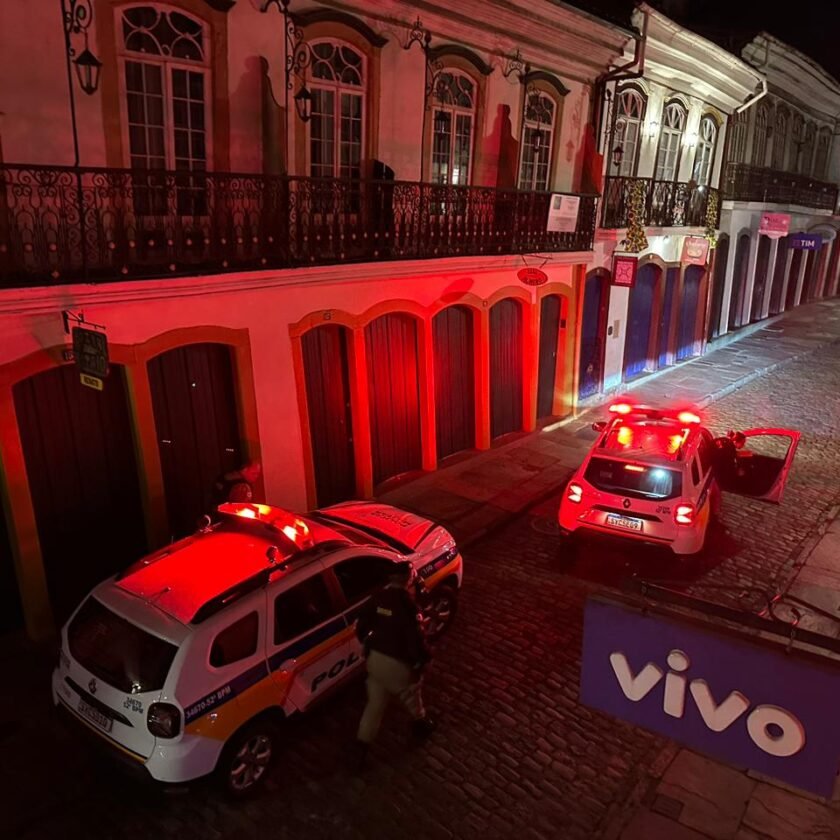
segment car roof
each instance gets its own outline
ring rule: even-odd
[[[612,420],[592,449],[592,455],[621,460],[635,460],[667,466],[686,460],[702,433],[702,427],[696,424],[681,424],[676,418],[665,416],[642,416],[618,417]],[[622,440],[623,431],[627,430],[626,440]]]
[[[224,505],[219,509],[224,515],[222,521],[140,560],[118,577],[115,585],[185,624],[198,623],[220,609],[292,568],[296,569],[322,556],[327,551],[353,545],[347,537],[328,527],[276,508],[262,505]],[[282,523],[295,522],[305,535],[306,541],[296,544],[283,533]],[[236,509],[260,508],[270,513],[245,518],[237,514]],[[273,562],[268,555],[271,548],[278,549]]]

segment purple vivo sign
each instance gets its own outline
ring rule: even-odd
[[[681,615],[647,612],[609,598],[590,598],[586,604],[580,697],[583,704],[667,736],[711,756],[758,771],[822,796],[830,797],[840,765],[840,664],[771,642],[758,641],[720,629],[707,619],[689,619]]]

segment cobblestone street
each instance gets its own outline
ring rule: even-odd
[[[223,801],[209,783],[168,791],[151,790],[104,768],[59,729],[50,705],[48,683],[51,654],[8,649],[1,654],[7,683],[0,704],[0,745],[6,758],[0,766],[4,836],[17,838],[90,837],[113,838],[376,837],[516,837],[599,838],[637,798],[668,756],[666,741],[584,708],[577,703],[582,610],[586,595],[605,586],[619,586],[632,574],[685,587],[704,599],[743,603],[741,592],[785,586],[800,548],[837,502],[840,467],[840,358],[835,344],[762,377],[705,409],[713,431],[761,426],[797,427],[803,434],[782,505],[778,508],[728,496],[724,508],[724,524],[703,559],[678,566],[668,557],[581,553],[573,563],[561,554],[551,527],[559,493],[465,551],[465,580],[457,623],[441,645],[428,677],[427,701],[441,719],[439,728],[425,748],[408,747],[403,717],[394,709],[376,746],[373,766],[357,777],[347,769],[346,755],[363,703],[363,683],[357,681],[313,713],[288,724],[285,749],[261,798],[237,806]]]

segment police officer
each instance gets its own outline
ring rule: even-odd
[[[261,464],[255,460],[245,464],[241,469],[224,474],[217,479],[214,485],[214,496],[216,505],[228,502],[244,502],[249,503],[254,500],[253,486],[258,480],[261,474]]]
[[[416,738],[424,738],[434,730],[434,722],[426,715],[421,694],[422,670],[430,659],[417,606],[410,591],[414,576],[413,569],[409,562],[394,563],[385,588],[371,597],[360,613],[356,627],[356,634],[363,646],[367,669],[367,686],[368,700],[359,725],[357,736],[357,757],[359,766],[363,764],[369,746],[375,739],[388,703],[392,697],[397,697],[413,719],[412,731]]]
[[[724,489],[733,487],[739,477],[744,474],[739,464],[739,458],[742,454],[747,439],[742,432],[729,431],[726,436],[719,437],[714,440],[715,450],[714,466],[718,481]]]

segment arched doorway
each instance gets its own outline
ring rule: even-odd
[[[763,302],[768,280],[771,243],[769,237],[760,234],[757,256],[752,299],[750,321],[755,322],[761,320],[763,316]]]
[[[76,366],[63,366],[44,371],[16,384],[12,390],[49,593],[55,618],[60,624],[94,585],[141,557],[147,547],[125,373],[122,366],[112,364],[101,392],[82,386]]]
[[[521,430],[523,423],[523,346],[522,310],[518,300],[507,298],[495,304],[490,311],[490,387],[491,409],[491,439],[508,433]]]
[[[661,273],[659,268],[650,262],[638,269],[635,284],[630,293],[627,329],[625,338],[624,377],[629,380],[641,374],[649,365],[650,332],[653,324],[652,316],[657,280]]]
[[[210,513],[216,502],[214,484],[220,476],[241,466],[243,456],[231,351],[227,345],[212,343],[196,343],[174,348],[151,359],[148,364],[149,377],[171,537],[179,538],[193,532],[201,516]]]
[[[720,335],[720,327],[722,315],[723,299],[730,244],[729,236],[723,235],[719,238],[714,259],[714,271],[712,285],[711,309],[708,327],[708,341]]]
[[[778,315],[782,310],[782,298],[789,254],[789,238],[786,236],[779,240],[773,277],[773,284],[771,292],[769,311],[770,315]]]
[[[793,249],[793,254],[788,275],[788,283],[785,298],[785,311],[794,308],[796,301],[796,295],[803,258],[803,249]]]
[[[435,381],[435,399],[437,454],[439,460],[462,450],[475,448],[474,328],[472,311],[466,306],[456,305],[445,308],[433,318],[433,338]]]
[[[681,361],[695,355],[695,340],[700,287],[705,268],[700,266],[692,265],[685,268],[682,299],[681,300],[677,335],[676,360]]]
[[[581,330],[579,366],[579,398],[583,399],[599,392],[602,384],[604,351],[608,300],[608,273],[602,269],[588,273],[585,282],[583,312]]]
[[[324,506],[352,498],[355,494],[355,471],[349,375],[349,355],[350,333],[346,327],[333,324],[319,326],[306,332],[301,338],[308,416],[317,504]]]
[[[563,316],[563,297],[551,293],[542,298],[540,306],[540,330],[537,411],[538,418],[545,418],[553,415],[554,398],[555,394],[558,350],[560,346],[560,333]]]
[[[728,319],[728,327],[730,331],[742,325],[743,321],[743,312],[744,298],[746,286],[750,244],[750,235],[744,232],[738,239],[736,247],[734,267]]]
[[[658,351],[657,368],[666,367],[669,363],[669,337],[675,294],[680,272],[679,267],[670,266],[666,271],[664,292],[658,327]]]
[[[374,485],[378,485],[385,480],[406,472],[422,469],[422,456],[419,405],[418,340],[416,319],[405,313],[390,313],[373,320],[365,329],[369,392]]]

